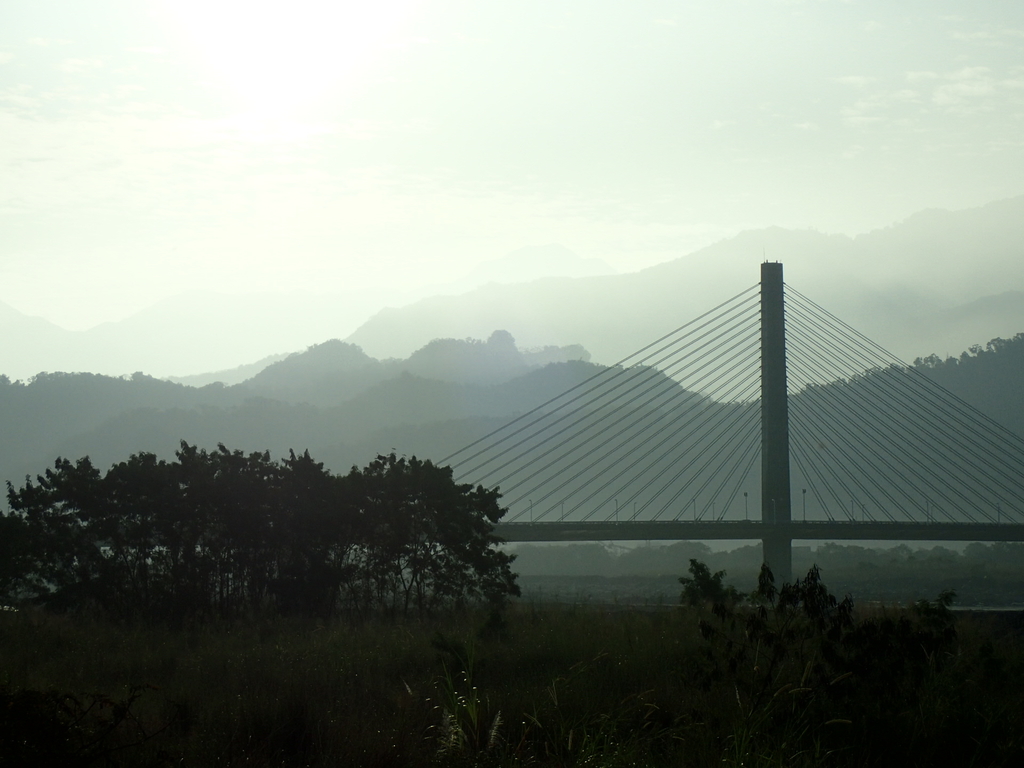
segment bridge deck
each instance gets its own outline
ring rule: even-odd
[[[974,541],[997,542],[1024,542],[1024,524],[971,523],[939,523],[835,521],[793,521],[784,526],[768,526],[759,521],[663,521],[565,522],[499,523],[495,528],[496,534],[507,542],[700,540],[762,540],[769,531],[786,534],[795,540]]]

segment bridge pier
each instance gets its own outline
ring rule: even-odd
[[[792,580],[792,537],[780,530],[766,534],[762,541],[763,560],[770,568],[775,578],[776,585],[781,586],[781,584]]]
[[[791,518],[788,411],[783,269],[782,264],[765,262],[761,266],[761,383],[762,468],[761,519],[767,530],[762,540],[764,560],[772,570],[778,584],[792,580],[791,536],[789,529]]]

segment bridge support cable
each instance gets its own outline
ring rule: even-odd
[[[961,539],[1024,540],[1024,479],[1024,440],[976,411],[782,282],[781,264],[764,263],[759,283],[609,368],[605,368],[448,457],[460,480],[500,487],[510,511],[504,525],[535,541],[553,535],[563,540],[681,538],[762,538],[765,559],[781,581],[791,577],[792,537],[854,539],[875,537]],[[793,520],[792,483],[799,480],[802,520]],[[743,513],[737,517],[734,501],[743,493]],[[760,492],[753,468],[761,458]],[[747,501],[755,502],[754,520]]]
[[[976,514],[991,522],[998,522],[992,515],[997,504],[1013,510],[1020,510],[1022,488],[1008,479],[1016,475],[1012,462],[1012,444],[992,450],[999,441],[990,437],[984,421],[976,421],[973,430],[965,431],[964,427],[945,417],[949,410],[946,403],[933,388],[922,389],[923,377],[916,371],[889,365],[883,368],[877,367],[845,383],[843,403],[856,400],[862,404],[856,418],[863,424],[874,424],[876,434],[890,436],[890,440],[902,439],[899,454],[917,465],[916,473],[919,477],[928,476],[935,485],[928,487],[932,494],[946,488],[946,501],[954,504],[960,514],[977,519],[968,509],[977,507]],[[834,410],[833,417],[844,410],[841,402]],[[960,415],[968,418],[971,414],[961,406]],[[954,502],[950,494],[960,499],[966,507]],[[1004,469],[1002,473],[995,471],[1001,464]],[[985,484],[978,482],[979,478],[987,480]],[[818,389],[836,389],[832,386]]]
[[[714,320],[733,311],[737,305],[748,304],[757,291],[757,284],[737,294],[696,318],[661,337],[609,367],[600,369],[596,373],[556,396],[536,406],[520,416],[490,432],[440,460],[440,464],[449,464],[458,459],[458,464],[465,464],[468,457],[486,452],[489,447],[533,426],[538,422],[533,419],[543,420],[549,413],[572,405],[603,386],[605,381],[622,375],[633,367],[647,365],[651,360],[666,350],[686,343],[687,339]]]
[[[891,371],[898,370],[911,374],[904,381],[913,383],[913,390],[916,395],[927,393],[932,401],[938,404],[953,421],[967,430],[964,434],[969,441],[987,448],[991,448],[1007,456],[1007,470],[1016,471],[1024,470],[1024,438],[1001,425],[934,381],[916,367],[909,366],[894,355],[842,322],[807,298],[793,291],[799,303],[807,308],[819,324],[830,323],[829,336],[835,338],[849,338],[855,345],[848,344],[845,348],[861,350],[861,373],[874,369]],[[987,440],[977,443],[974,439],[974,434],[984,434]],[[978,430],[979,422],[986,425],[986,429]],[[873,357],[869,352],[874,351]]]
[[[802,495],[806,494],[807,490],[812,491],[812,498],[818,503],[818,507],[825,515],[830,523],[836,521],[824,497],[822,489],[826,492],[831,492],[831,488],[821,473],[818,465],[814,463],[805,463],[799,450],[794,448],[791,456],[805,484],[811,487],[802,489]],[[806,499],[804,495],[802,517],[806,520]],[[814,482],[815,478],[819,482]]]
[[[850,474],[863,496],[867,496],[876,504],[882,504],[859,478],[881,478],[886,484],[875,483],[892,508],[901,512],[909,519],[914,519],[907,512],[908,507],[913,508],[920,497],[913,493],[915,474],[928,467],[913,468],[908,462],[905,454],[884,435],[873,431],[865,435],[863,420],[859,423],[848,414],[851,398],[867,409],[871,404],[857,397],[844,399],[830,386],[807,386],[793,401],[791,427],[803,437],[793,446],[794,454],[802,450],[804,446],[815,446],[814,453],[826,453],[832,460],[829,466],[855,470]],[[804,366],[794,360],[790,369],[798,373],[804,373]],[[892,522],[896,518],[882,505],[883,512]],[[904,496],[905,501],[900,502],[892,493]],[[832,455],[833,447],[838,451],[839,457]],[[799,333],[791,333],[794,339],[799,338]],[[849,489],[841,485],[849,493]]]
[[[865,413],[858,427],[861,431],[873,427],[879,435],[884,435],[890,448],[888,454],[895,454],[901,465],[914,464],[913,474],[917,482],[910,487],[928,488],[928,495],[937,495],[956,507],[958,513],[977,519],[969,510],[977,506],[977,515],[995,522],[985,508],[1001,500],[1010,505],[1020,495],[1001,477],[992,471],[992,464],[997,462],[996,457],[987,457],[957,439],[953,430],[944,430],[937,413],[894,390],[876,389],[877,380],[854,388],[863,390],[866,396],[855,395],[852,399],[865,401]]]
[[[607,444],[618,445],[617,439],[630,430],[635,430],[644,419],[663,421],[664,409],[676,409],[679,399],[700,401],[704,396],[688,390],[681,390],[673,376],[675,369],[671,366],[660,374],[643,368],[637,378],[649,379],[650,383],[639,389],[625,390],[599,408],[586,408],[564,414],[545,427],[549,428],[568,419],[569,423],[543,441],[552,444],[541,454],[536,453],[537,445],[531,445],[498,466],[488,470],[492,475],[506,470],[529,456],[531,463],[545,468],[544,458],[563,450],[585,434],[588,440],[601,440]],[[715,384],[723,376],[706,381],[715,369],[709,369],[706,373],[691,381],[691,386]],[[494,483],[503,485],[513,474],[500,476]],[[515,443],[512,447],[520,447],[527,443],[529,436]],[[611,435],[605,434],[624,423],[618,432]],[[625,400],[612,409],[606,406],[621,400]],[[595,432],[597,425],[608,420],[612,420]],[[520,477],[517,482],[522,484],[531,478]],[[498,453],[502,456],[508,453],[506,449]],[[752,338],[753,334],[747,329],[747,336]],[[641,433],[654,425],[640,429]],[[576,430],[570,434],[564,434],[570,429]],[[734,334],[726,343],[736,338]]]
[[[723,521],[732,505],[741,491],[747,479],[751,473],[754,465],[759,456],[760,443],[756,440],[751,442],[748,447],[742,464],[737,463],[737,470],[732,477],[733,482],[725,499],[725,503],[717,521]],[[723,487],[716,493],[725,491],[725,481],[723,481]]]
[[[698,475],[704,478],[703,482],[693,493],[694,498],[700,497],[717,476],[724,478],[720,485],[705,503],[696,519],[701,521],[708,509],[713,509],[719,494],[743,463],[743,459],[751,454],[752,448],[756,451],[756,439],[759,433],[757,429],[758,423],[756,410],[751,409],[737,425],[736,439],[720,445],[698,470]],[[652,519],[656,520],[676,503],[689,487],[690,483],[678,488],[665,502]],[[735,495],[731,493],[722,509],[722,518],[727,513],[729,500]],[[722,461],[718,460],[720,455],[728,448],[729,452]],[[706,471],[711,467],[720,468],[713,472]],[[678,474],[671,479],[676,480],[682,475]],[[740,477],[741,482],[747,473],[743,473]],[[736,454],[741,451],[740,457],[736,458]]]
[[[654,519],[664,513],[692,484],[695,480],[719,469],[719,465],[712,462],[722,452],[719,443],[728,444],[739,436],[741,440],[745,415],[750,422],[749,413],[757,413],[754,409],[735,404],[728,415],[711,412],[692,430],[684,428],[676,430],[676,441],[661,455],[671,457],[671,461],[662,461],[660,469],[636,488],[625,498],[628,504],[644,496],[641,512],[676,486],[676,491],[670,496]],[[694,465],[712,449],[716,449],[703,464],[695,469]],[[671,472],[670,477],[652,492],[648,493],[652,486]],[[650,450],[632,463],[636,464],[649,458]]]
[[[675,486],[675,492],[654,515],[642,519],[652,522],[663,516],[690,487],[695,481],[702,480],[701,485],[690,495],[696,500],[716,477],[722,478],[719,486],[701,509],[699,515],[694,508],[694,520],[701,520],[709,508],[713,509],[730,480],[741,483],[750,473],[752,463],[757,453],[756,420],[749,417],[735,421],[725,427],[729,432],[716,439],[721,443],[702,465],[691,472],[694,463],[714,447],[713,443],[699,441],[699,436],[693,437],[701,447],[701,451],[691,450],[685,454],[692,454],[689,462],[680,469],[659,489],[649,496],[629,519],[636,520],[652,504]],[[625,498],[623,505],[627,507],[641,497],[653,483],[674,467],[667,464],[658,474],[651,478]],[[718,519],[724,518],[734,497],[738,491],[738,487],[726,498]],[[613,494],[613,499],[629,493],[630,485],[624,485],[619,492]],[[598,496],[607,489],[608,481],[589,496]],[[578,503],[570,512],[586,504],[590,497]],[[668,454],[681,460],[684,455],[673,451]],[[686,476],[690,477],[682,485],[678,484]],[[726,457],[719,462],[719,457],[727,451]],[[588,513],[581,520],[588,520],[592,513]],[[746,466],[739,472],[745,461]],[[752,408],[751,413],[758,415]],[[681,512],[674,519],[679,519]]]
[[[1016,447],[1015,454],[1020,455],[1024,450],[1024,437],[1015,433],[975,408],[931,379],[914,367],[910,367],[896,356],[836,317],[806,297],[791,288],[790,290],[802,304],[813,309],[818,316],[827,320],[837,331],[833,331],[833,335],[839,335],[839,331],[850,338],[855,339],[862,348],[874,350],[878,357],[897,367],[908,368],[923,379],[923,386],[931,389],[945,398],[960,404],[964,413],[968,414],[974,419],[979,419],[987,423],[994,433],[1000,435],[1002,439]]]
[[[645,407],[652,416],[686,391],[679,386],[680,377],[688,384],[704,384],[708,374],[701,372],[707,369],[713,372],[706,363],[695,371],[687,372],[693,367],[694,350],[687,350],[677,361],[665,366],[664,372],[646,368],[629,368],[629,377],[614,384],[610,379],[592,386],[586,395],[562,404],[551,413],[537,414],[526,427],[500,437],[473,456],[474,466],[459,471],[477,482],[485,476],[489,484],[504,484],[510,470],[522,478],[523,462],[546,469],[551,466],[538,452],[538,448],[547,444],[546,456],[564,449],[574,441],[599,438],[598,425],[609,421],[617,414],[625,415],[604,426],[609,430],[632,413],[641,413]],[[743,328],[757,321],[741,317],[739,321],[719,324],[719,332],[731,332],[730,337],[711,339],[730,345],[740,334],[752,335]],[[621,385],[645,380],[643,388],[628,389]],[[608,406],[621,400],[615,409]],[[616,390],[622,388],[618,395],[610,395]],[[493,464],[500,459],[505,459],[501,464]],[[518,453],[508,456],[518,448]]]
[[[797,438],[792,448],[795,456],[807,451],[807,461],[820,460],[826,456],[830,458],[829,469],[838,468],[857,489],[856,493],[840,480],[835,481],[847,494],[847,498],[854,496],[863,503],[866,498],[892,522],[896,521],[895,511],[912,520],[906,508],[915,506],[916,497],[912,494],[914,470],[904,459],[903,455],[886,441],[865,439],[862,425],[855,422],[845,414],[845,404],[836,401],[831,392],[825,391],[829,404],[821,402],[821,391],[811,390],[793,398],[793,409],[791,425]],[[800,369],[795,363],[793,369]]]
[[[897,412],[917,417],[920,426],[931,438],[941,444],[954,447],[955,456],[966,451],[968,456],[978,459],[976,470],[986,474],[991,481],[998,485],[1001,481],[998,475],[989,473],[988,466],[1002,466],[1005,473],[1012,474],[1024,468],[1024,463],[1020,459],[1024,452],[1020,446],[1015,451],[1013,442],[1001,441],[998,433],[990,435],[989,420],[950,393],[927,385],[931,382],[923,374],[908,367],[863,360],[862,372],[846,381],[836,376],[825,384],[846,383],[866,396],[874,396],[878,402]],[[827,355],[835,346],[816,341],[812,336],[810,346],[815,346],[821,355]],[[993,451],[1000,442],[1008,443]]]
[[[688,323],[687,346],[677,350],[672,343],[658,345],[645,361],[658,363],[658,369],[633,367],[609,376],[588,379],[588,385],[567,397],[550,399],[544,406],[491,433],[489,441],[477,441],[474,450],[459,452],[466,457],[456,467],[459,478],[501,488],[510,510],[508,521],[521,520],[529,513],[531,520],[588,520],[618,498],[628,497],[638,516],[653,503],[650,484],[645,479],[658,474],[658,465],[679,457],[655,456],[650,465],[626,478],[621,468],[635,462],[638,455],[650,457],[659,449],[678,453],[699,438],[695,430],[709,421],[719,424],[708,429],[705,438],[722,431],[734,398],[751,399],[755,393],[748,385],[757,357],[758,320],[757,295],[748,291],[741,301],[727,302],[699,328]],[[632,492],[644,484],[644,492]],[[734,456],[727,450],[719,456]],[[596,487],[608,493],[594,493]]]
[[[891,522],[896,521],[884,502],[875,496],[876,491],[864,483],[861,477],[866,476],[862,471],[861,457],[854,453],[844,450],[834,451],[820,441],[828,439],[818,429],[816,436],[804,439],[803,429],[795,422],[791,424],[794,440],[794,452],[798,443],[808,444],[818,441],[821,446],[819,450],[827,460],[824,465],[827,473],[831,476],[831,482],[828,487],[840,508],[844,508],[842,501],[836,494],[837,487],[845,493],[845,499],[850,500],[852,506],[856,501],[861,504],[862,512],[866,515],[865,498],[875,507],[880,509]],[[853,472],[841,473],[835,469],[849,462],[854,462]],[[877,488],[890,503],[890,507],[895,505],[895,501],[884,488]],[[852,521],[856,519],[856,512],[852,507],[846,518]]]
[[[707,400],[704,396],[684,390],[679,390],[676,386],[676,399],[667,407],[646,415],[652,420],[642,429],[641,434],[657,424],[662,425],[652,433],[644,435],[646,441],[671,428],[684,429],[696,418],[707,411]],[[597,445],[606,444],[612,447],[604,453],[596,453],[596,458],[588,465],[577,471],[577,475],[587,471],[594,463],[608,457],[624,444],[625,440],[619,439],[625,429],[635,427],[638,422],[634,421],[609,438],[604,435],[606,429],[594,434],[588,435],[588,443]],[[550,452],[546,452],[533,456],[532,464],[539,464],[540,468],[531,474],[518,478],[514,488],[518,489],[526,482],[533,479],[550,466],[549,462],[539,462]],[[694,413],[687,421],[680,423],[678,418]],[[648,449],[648,454],[662,445],[663,441]],[[531,488],[521,492],[527,494],[534,492],[537,488]],[[602,438],[600,443],[595,438]]]
[[[718,442],[728,438],[735,422],[727,421],[724,412],[708,411],[696,414],[685,422],[679,423],[667,420],[657,434],[668,431],[668,435],[639,453],[592,491],[582,502],[590,501],[598,495],[611,493],[614,498],[625,497],[624,503],[629,504],[644,496],[638,514],[647,509],[664,491],[679,482],[691,469],[696,458],[708,452]],[[674,470],[672,477],[658,489],[650,492],[651,487],[666,474]],[[663,461],[651,463],[652,457],[672,457],[672,463]],[[662,466],[652,477],[644,478],[658,463]],[[692,453],[694,457],[690,462],[683,464],[683,460]],[[653,519],[657,519],[665,511],[663,507]],[[619,483],[615,490],[609,490],[615,483]],[[743,406],[733,406],[738,410]]]
[[[790,338],[801,354],[793,356],[793,424],[800,436],[793,453],[802,457],[801,465],[810,463],[821,445],[838,444],[846,447],[846,473],[908,502],[895,507],[910,521],[929,522],[938,515],[957,523],[1003,523],[1007,517],[1024,520],[1024,441],[928,379],[923,373],[904,364],[790,288]]]
[[[859,498],[870,498],[874,504],[880,504],[870,486],[881,492],[895,509],[901,511],[908,520],[914,519],[909,509],[922,509],[920,494],[914,490],[924,480],[928,480],[933,493],[961,514],[969,516],[970,499],[949,481],[950,477],[936,470],[937,457],[922,461],[909,446],[897,443],[899,435],[893,433],[892,427],[898,414],[889,414],[890,419],[872,420],[868,417],[886,406],[867,397],[856,386],[842,393],[843,397],[831,386],[820,386],[806,389],[794,399],[793,427],[803,434],[805,428],[810,436],[802,444],[817,446],[817,452],[826,454],[832,459],[828,466],[832,474],[839,467],[857,488]],[[836,480],[850,496],[854,494],[837,476]],[[852,406],[858,406],[859,422],[850,411]],[[903,496],[906,502],[899,502],[893,494]],[[954,497],[958,497],[967,507],[961,506]],[[956,517],[949,515],[950,522],[956,522]],[[795,364],[793,369],[800,370],[801,366]],[[889,463],[879,462],[884,457]]]
[[[794,399],[794,422],[800,423],[806,408],[806,421],[812,426],[814,437],[807,445],[815,445],[820,453],[825,445],[837,446],[844,459],[840,466],[858,486],[862,495],[872,496],[860,479],[870,478],[870,483],[884,492],[907,517],[912,519],[911,509],[922,509],[922,489],[927,484],[927,494],[934,500],[939,498],[962,517],[977,521],[977,517],[970,510],[978,499],[970,496],[970,485],[964,481],[964,462],[958,468],[942,445],[919,446],[920,432],[911,423],[907,429],[900,429],[901,422],[906,421],[906,413],[893,410],[890,403],[863,397],[856,387],[843,398],[822,396],[821,388],[809,390]],[[907,504],[896,503],[883,484],[887,482],[891,490],[907,499]],[[859,421],[849,411],[851,406],[860,404]],[[891,464],[878,464],[873,457],[885,457]],[[945,508],[945,513],[953,523],[957,518]],[[824,399],[831,400],[827,407],[816,402]],[[982,517],[989,518],[983,508],[978,512]],[[871,473],[865,470],[866,465],[871,467]]]
[[[609,499],[621,498],[626,494],[623,504],[631,504],[647,491],[653,482],[675,467],[689,453],[700,453],[708,448],[709,440],[722,431],[721,424],[728,412],[721,407],[709,406],[703,398],[689,397],[690,405],[682,408],[680,413],[666,412],[654,434],[647,435],[644,443],[624,446],[620,443],[614,446],[612,452],[601,453],[543,496],[544,501],[564,490],[569,482],[579,481],[589,492],[570,509],[570,514],[602,497]],[[512,507],[543,487],[543,482],[524,490],[518,482],[507,493]],[[601,472],[597,462],[603,462],[607,469]],[[644,481],[644,477],[654,471],[654,477]],[[751,395],[753,391],[749,389],[741,394]],[[645,499],[641,511],[649,504]],[[664,438],[653,440],[664,433]]]
[[[711,509],[715,520],[721,521],[727,516],[734,500],[743,484],[749,476],[754,462],[758,455],[759,446],[756,414],[751,408],[753,417],[749,418],[746,424],[746,429],[739,432],[739,439],[732,441],[728,455],[718,465],[719,469],[714,473],[705,473],[704,483],[692,492],[692,497],[696,499],[702,496],[714,479],[720,478],[719,483],[706,498],[705,504],[695,519],[702,520],[706,512]],[[659,509],[650,519],[654,521],[660,520],[664,514],[673,508],[679,509],[677,501],[689,488],[681,486]],[[717,507],[720,511],[715,514],[715,507],[724,496],[724,502]],[[715,458],[727,447],[723,445],[716,454]]]
[[[708,441],[721,429],[717,426],[724,421],[723,413],[717,408],[709,407],[704,397],[688,392],[681,396],[678,413],[671,409],[660,414],[659,428],[646,436],[642,451],[638,446],[619,458],[612,473],[602,473],[596,476],[603,480],[571,508],[570,514],[601,495],[610,498],[620,497],[632,487],[636,489],[624,502],[630,504],[656,480],[679,462],[689,446],[691,450],[708,450]],[[561,491],[566,484],[593,470],[598,462],[609,458],[609,453],[605,452],[592,459],[564,482],[553,489],[552,494]],[[656,463],[648,461],[657,456],[674,456],[674,463],[668,464],[650,480],[637,488],[637,484]],[[723,393],[730,397],[750,397],[753,393],[752,389],[738,390],[737,385],[742,385],[742,379],[736,379],[732,388]],[[521,491],[517,483],[507,494],[517,493],[516,497],[511,500],[512,504],[537,491],[536,487]],[[659,442],[653,439],[664,433],[668,433]],[[619,480],[623,484],[611,488]],[[616,449],[622,444],[617,441],[614,445]],[[622,481],[623,477],[629,477],[629,481]],[[639,473],[633,473],[639,467]]]

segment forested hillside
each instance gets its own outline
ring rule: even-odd
[[[509,333],[495,332],[488,341],[446,339],[435,341],[406,360],[375,360],[353,345],[331,340],[273,364],[251,379],[232,387],[214,383],[196,388],[160,380],[138,373],[126,379],[92,374],[47,373],[21,383],[0,375],[0,481],[17,481],[40,472],[58,457],[90,456],[96,466],[106,467],[142,450],[170,459],[182,439],[212,449],[220,442],[248,450],[271,450],[276,457],[309,448],[337,472],[391,451],[428,456],[453,451],[492,425],[491,420],[527,410],[592,374],[586,350],[579,346],[519,351]]]
[[[537,350],[520,350],[509,332],[495,330],[486,341],[471,339],[435,339],[405,359],[378,360],[365,354],[361,348],[335,339],[316,345],[268,366],[244,383],[246,388],[259,395],[291,402],[305,402],[325,406],[342,403],[382,382],[406,376],[463,384],[497,384],[509,381],[550,363],[589,360],[590,354],[580,345],[561,347],[548,346]]]
[[[485,334],[504,327],[525,343],[583,343],[599,362],[612,363],[636,350],[638,340],[657,338],[757,282],[758,260],[784,260],[787,283],[901,358],[909,360],[931,352],[952,353],[996,335],[1010,335],[1024,327],[1020,244],[1024,235],[1024,196],[962,211],[922,211],[897,224],[853,237],[777,227],[746,231],[683,256],[636,272],[574,279],[553,278],[517,285],[490,284],[456,296],[435,296],[377,312],[346,338],[375,355],[405,355],[434,337]]]
[[[0,377],[0,479],[20,485],[26,475],[36,476],[59,456],[74,460],[88,455],[96,467],[105,468],[143,450],[169,460],[182,440],[212,451],[220,442],[245,451],[270,451],[276,458],[307,449],[332,471],[341,472],[387,453],[439,460],[509,420],[590,377],[603,368],[584,361],[587,352],[578,347],[522,352],[507,333],[496,332],[486,341],[448,339],[433,342],[406,360],[376,360],[355,346],[332,340],[276,363],[245,383],[229,387],[217,384],[196,388],[157,380],[142,374],[123,379],[89,374],[43,374],[23,383]],[[1024,333],[1009,340],[997,339],[945,361],[933,356],[916,361],[920,370],[1006,427],[1024,435]],[[706,402],[705,408],[738,407]],[[673,418],[651,411],[650,419]],[[670,454],[658,460],[672,462]]]
[[[935,355],[915,360],[915,365],[937,383],[953,392],[996,421],[1024,436],[1024,333],[1019,333],[1010,339],[995,338],[983,346],[975,345],[957,357],[949,357],[944,360]]]

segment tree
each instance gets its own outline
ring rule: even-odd
[[[0,605],[11,605],[19,602],[27,596],[26,575],[32,572],[32,564],[29,548],[31,539],[24,517],[17,515],[0,515]]]
[[[27,593],[44,602],[56,605],[73,605],[94,599],[99,586],[103,557],[103,542],[97,535],[97,522],[102,509],[101,475],[85,457],[73,463],[61,457],[34,482],[27,478],[25,486],[17,492],[8,482],[8,501],[14,515],[23,521],[28,537],[28,550],[23,561],[27,570],[20,580]]]
[[[347,477],[352,498],[357,501],[365,542],[360,550],[361,597],[372,599],[388,611],[408,613],[414,608],[421,614],[445,607],[459,607],[476,598],[496,604],[520,593],[510,566],[515,557],[497,549],[498,540],[492,529],[506,511],[498,505],[499,491],[454,482],[451,467],[438,467],[426,460],[398,458],[393,454],[379,457],[362,471],[354,468]]]
[[[356,507],[346,490],[345,478],[333,475],[311,457],[308,451],[298,456],[292,451],[287,459],[283,459],[278,514],[275,526],[277,544],[277,576],[271,587],[279,608],[284,611],[329,616],[337,610],[343,589],[354,577],[353,556],[362,534],[356,520]]]
[[[118,619],[162,619],[176,623],[193,617],[226,616],[277,610],[327,616],[344,607],[353,612],[427,613],[481,599],[497,604],[520,592],[510,568],[513,557],[499,550],[492,526],[504,515],[498,491],[454,483],[451,469],[415,459],[380,456],[364,470],[354,469],[346,476],[334,476],[306,453],[277,462],[267,452],[246,454],[222,446],[211,452],[183,443],[170,464],[147,453],[136,454],[101,475],[86,457],[75,463],[60,458],[46,473],[17,490],[8,484],[9,513],[0,519],[5,566],[0,571],[0,595],[9,600],[30,599],[64,609],[93,606]]]
[[[150,453],[139,453],[131,456],[128,460],[112,466],[101,481],[102,511],[94,522],[94,535],[104,542],[105,557],[102,562],[104,579],[99,595],[105,608],[112,614],[122,618],[148,617],[153,618],[166,612],[173,596],[166,562],[167,544],[171,540],[170,531],[175,512],[180,506],[180,489],[175,465],[170,465]]]
[[[707,603],[733,605],[741,601],[742,597],[733,586],[723,586],[723,580],[727,571],[718,571],[712,574],[708,566],[704,563],[695,559],[690,559],[689,571],[692,577],[680,577],[679,581],[684,587],[681,596],[681,601],[689,606],[703,605]]]

